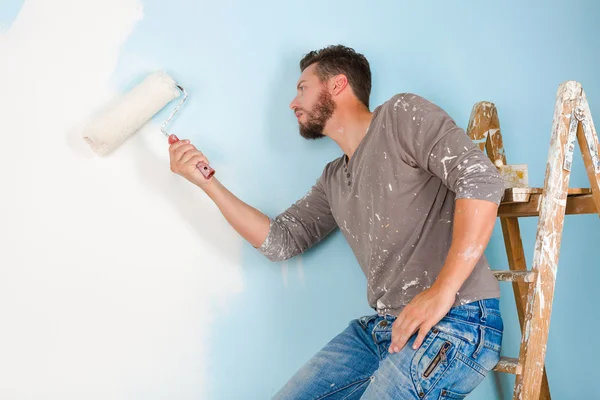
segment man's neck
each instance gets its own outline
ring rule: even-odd
[[[341,109],[337,109],[332,117],[328,122],[325,129],[324,134],[335,141],[349,159],[351,158],[366,134],[373,117],[373,113],[361,106],[357,106]]]

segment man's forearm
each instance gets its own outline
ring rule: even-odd
[[[475,199],[458,199],[456,202],[452,243],[445,262],[433,286],[441,290],[450,291],[456,294],[460,289],[473,270],[476,264],[483,254],[491,236],[497,215],[498,206],[493,202]]]
[[[220,183],[217,179],[213,177],[210,183],[200,186],[215,203],[225,218],[234,229],[245,239],[256,248],[261,246],[268,234],[269,230],[270,222],[267,216],[238,198]]]

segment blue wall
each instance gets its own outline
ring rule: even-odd
[[[376,106],[398,92],[413,91],[444,107],[465,129],[473,103],[485,99],[498,105],[509,163],[528,163],[532,185],[542,185],[556,91],[561,82],[572,79],[582,82],[596,118],[600,122],[600,99],[598,3],[594,2],[491,2],[322,1],[308,0],[303,2],[222,0],[218,2],[142,0],[145,16],[126,43],[114,80],[123,90],[151,70],[163,67],[190,90],[190,100],[172,127],[180,137],[189,137],[207,154],[222,180],[237,196],[273,216],[305,193],[327,162],[341,153],[331,141],[308,142],[299,137],[295,119],[287,107],[294,95],[299,60],[306,51],[339,42],[355,48],[370,60],[374,78],[371,104]],[[346,326],[350,319],[372,312],[366,305],[365,279],[342,236],[337,232],[308,253],[282,264],[271,264],[247,244],[243,259],[244,291],[223,308],[211,325],[208,389],[211,399],[267,399],[315,352]],[[592,296],[600,279],[595,243],[600,239],[600,223],[595,216],[573,216],[566,221],[548,349],[547,364],[553,399],[600,399],[600,348],[591,342],[600,328],[599,313]],[[506,326],[504,354],[513,356],[518,353],[519,333],[511,286],[504,286],[502,304]],[[488,377],[473,395],[472,399],[509,399],[514,377],[499,374]],[[486,253],[496,269],[507,268],[500,229],[496,230]],[[529,265],[531,261],[536,222],[534,218],[521,224]],[[575,163],[571,186],[588,186],[581,161]],[[0,8],[0,23],[9,23],[21,2],[9,1],[9,6]]]
[[[21,8],[24,0],[8,0],[2,2],[0,9],[0,33],[8,29],[11,24]]]
[[[586,89],[592,109],[600,122],[599,27],[600,6],[594,2],[539,2],[527,5],[517,1],[501,2],[314,1],[294,2],[224,0],[216,2],[146,0],[145,16],[127,42],[116,79],[126,82],[133,74],[164,67],[191,90],[190,104],[173,128],[197,143],[218,170],[220,163],[229,167],[220,179],[239,197],[273,216],[304,194],[322,170],[323,165],[341,153],[332,141],[307,142],[299,137],[294,117],[287,107],[294,95],[300,57],[307,51],[338,42],[355,48],[370,60],[373,74],[372,106],[378,105],[397,92],[411,91],[426,97],[445,108],[465,129],[473,104],[484,99],[497,103],[509,163],[528,163],[531,184],[542,186],[557,86],[565,80],[579,80]],[[243,260],[245,289],[212,324],[209,389],[213,399],[265,399],[274,393],[291,374],[353,318],[372,311],[366,305],[365,281],[343,237],[338,232],[303,256],[280,265],[270,263],[247,245]],[[600,327],[596,305],[592,297],[600,277],[594,244],[600,239],[600,223],[595,216],[573,216],[566,221],[546,363],[554,399],[600,399],[599,346],[584,345]],[[516,356],[520,338],[511,286],[503,286],[502,306],[506,324],[504,354]],[[510,399],[514,377],[498,374],[490,377],[472,394],[473,399]],[[486,252],[495,268],[507,268],[499,225]],[[522,223],[522,233],[530,266],[537,218]],[[575,163],[571,186],[588,186],[582,163]],[[283,280],[282,269],[287,269],[287,281]]]

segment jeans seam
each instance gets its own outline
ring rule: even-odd
[[[390,345],[384,346],[383,343],[388,342],[388,340],[381,340],[376,345],[378,352],[380,362],[383,360],[385,355],[388,354],[389,356],[389,349]],[[390,343],[391,345],[391,338],[389,341]]]
[[[455,356],[454,359],[462,362],[462,363],[481,375],[486,376],[488,371],[481,365],[467,356],[461,352],[457,351]]]
[[[484,301],[480,300],[479,299],[479,304],[481,311],[481,312],[480,322],[484,325],[487,320],[487,309],[484,303]]]
[[[361,383],[362,384],[370,380],[372,378],[368,377],[366,378],[355,381],[328,393],[319,397],[315,398],[315,400],[320,400],[325,399],[330,396],[336,393],[347,388],[358,384],[359,388]],[[354,391],[350,392],[353,393]]]
[[[360,384],[357,384],[355,388],[349,393],[340,400],[342,400],[346,399],[353,394],[362,386],[366,383],[372,380],[371,377],[369,377],[361,382]]]
[[[458,314],[458,311],[466,313],[471,317],[476,318],[481,312],[481,310],[473,308],[466,309],[462,308],[464,309],[458,309],[456,313]],[[493,309],[486,308],[486,312],[488,317],[490,316],[501,317],[503,317],[502,316],[501,312],[493,310]],[[448,315],[452,315],[453,313],[452,309],[446,314]]]
[[[476,345],[477,341],[476,340],[472,341],[468,338],[463,335],[459,334],[461,333],[454,332],[443,326],[438,326],[435,327],[437,327],[439,331],[442,335],[449,336],[456,339],[460,339],[462,342],[466,342],[470,345]]]
[[[479,342],[476,349],[473,354],[472,356],[475,360],[478,357],[485,344],[485,327],[483,326],[479,326]]]
[[[484,341],[483,347],[497,352],[500,352],[502,347],[501,345],[496,345],[486,344],[490,342]]]
[[[377,318],[377,317],[376,313],[375,315],[371,315],[365,316],[358,318],[358,321],[359,323],[363,328],[365,331],[367,328],[369,323],[373,320]],[[364,323],[364,325],[362,319],[364,318],[365,319]]]
[[[451,317],[445,316],[442,321],[445,319],[450,319],[448,320],[456,321],[467,324],[477,327],[482,326],[482,324],[466,321],[464,320]],[[496,329],[496,328],[485,325],[485,328],[491,330],[495,331],[501,334],[504,332],[501,330]]]
[[[438,400],[451,399],[462,399],[466,398],[467,395],[454,392],[450,390],[444,389],[442,389],[439,398],[438,396]],[[446,392],[446,394],[442,393]]]

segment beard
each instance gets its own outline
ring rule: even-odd
[[[332,116],[335,110],[336,105],[332,98],[331,94],[324,88],[319,94],[317,102],[312,111],[308,112],[305,111],[307,118],[307,122],[303,123],[299,122],[299,127],[300,135],[306,139],[319,139],[325,137],[323,133],[326,123]]]

